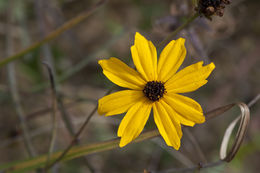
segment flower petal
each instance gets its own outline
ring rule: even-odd
[[[170,79],[165,83],[165,85],[167,92],[182,93],[190,92],[195,90],[207,83],[207,78],[211,73],[214,69],[215,67],[214,63],[211,63],[205,66],[203,66],[203,62],[202,61],[195,64],[189,66],[180,71],[176,74]]]
[[[172,117],[174,117],[175,121],[180,122],[180,124],[187,126],[194,126],[195,124],[194,122],[187,119],[179,114],[169,105],[168,105],[166,100],[164,99],[166,98],[162,98],[164,105],[164,107],[168,109],[169,115]]]
[[[173,113],[167,104],[161,100],[160,102],[155,102],[153,105],[154,115],[154,119],[160,133],[164,139],[168,146],[172,146],[177,150],[179,149],[180,145],[180,140],[182,136],[181,125],[180,127],[180,122],[177,122],[172,113]]]
[[[145,82],[142,78],[140,74],[133,69],[131,68],[121,61],[118,59],[113,57],[107,60],[101,60],[98,62],[101,66],[103,68],[103,72],[106,77],[114,83],[122,87],[133,89],[142,90],[145,84]]]
[[[157,78],[157,52],[155,47],[152,42],[147,40],[147,39],[137,32],[136,31],[135,39],[135,43],[131,48],[131,50],[133,61],[138,71],[143,77],[146,81],[150,81],[158,79]]]
[[[107,116],[119,114],[126,112],[129,108],[137,102],[141,100],[141,98],[145,95],[141,92],[143,91],[127,90],[122,90],[124,91],[119,91],[103,97],[104,98],[99,99],[98,104],[98,112],[100,115],[104,114]]]
[[[205,122],[205,117],[204,117],[202,109],[199,103],[198,103],[194,100],[188,97],[177,94],[171,93],[167,93],[164,97],[167,104],[171,106],[171,108],[173,108],[175,112],[180,115],[186,119],[195,123],[201,123]]]
[[[186,54],[186,49],[184,44],[186,39],[180,38],[179,39],[175,41],[175,40],[172,41],[165,47],[160,55],[158,66],[158,80],[161,81],[165,82],[173,76],[179,68],[183,62],[185,58]]]
[[[126,145],[139,136],[139,135],[142,131],[149,117],[152,106],[153,105],[144,98],[143,100],[138,102],[130,108],[125,116],[121,122],[118,131],[118,136],[121,137],[120,143],[119,146],[122,147]]]

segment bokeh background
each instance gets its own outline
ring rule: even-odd
[[[105,78],[97,61],[105,58],[116,57],[132,66],[130,47],[133,43],[135,32],[139,32],[157,44],[184,22],[189,17],[194,13],[194,6],[191,0],[109,0],[106,4],[85,20],[48,43],[33,51],[13,63],[0,69],[0,164],[29,158],[21,134],[20,120],[17,114],[17,106],[13,101],[10,87],[14,85],[20,98],[20,107],[28,126],[29,134],[37,155],[45,154],[48,150],[51,128],[51,93],[47,71],[42,62],[47,62],[53,67],[57,83],[59,99],[58,134],[54,150],[61,150],[67,146],[75,133],[95,106],[97,102],[113,84]],[[216,67],[207,84],[195,92],[186,94],[201,103],[205,112],[230,103],[239,102],[248,103],[260,93],[260,10],[260,0],[235,0],[227,6],[223,17],[213,17],[213,21],[203,18],[198,18],[187,28],[181,31],[176,38],[185,37],[188,53],[183,67],[202,60],[206,63],[214,62]],[[185,129],[181,147],[179,152],[165,145],[163,139],[159,137],[139,143],[131,144],[125,147],[95,154],[58,164],[53,171],[65,173],[92,172],[141,172],[145,169],[155,171],[187,167],[206,161],[210,162],[217,160],[220,146],[225,129],[234,118],[239,115],[239,110],[235,108],[220,116],[201,125],[197,125],[193,128]],[[91,0],[0,0],[0,60],[19,51],[40,40],[52,31],[77,15],[87,10],[97,1]],[[258,172],[260,168],[260,137],[259,133],[260,125],[260,106],[259,102],[251,107],[251,120],[247,136],[238,154],[231,163],[208,169],[201,172]],[[116,138],[117,129],[123,115],[108,117],[100,116],[96,113],[81,136],[80,144],[84,145]],[[194,148],[194,144],[191,136],[196,139],[205,157],[200,157]],[[147,129],[155,127],[151,118],[147,125]],[[70,126],[66,125],[63,117],[69,118]]]

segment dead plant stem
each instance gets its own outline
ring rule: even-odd
[[[29,134],[28,129],[25,118],[24,113],[20,100],[19,93],[18,95],[17,83],[15,75],[15,63],[14,65],[13,63],[8,65],[7,70],[8,80],[10,88],[11,96],[13,100],[15,109],[19,119],[22,131],[22,135],[25,143],[25,146],[30,157],[32,157],[36,156],[36,153],[31,142]],[[8,56],[12,54],[13,52],[13,39],[11,35],[12,35],[12,26],[11,26],[13,11],[12,12],[13,6],[13,1],[11,0],[9,2],[8,0],[9,5],[7,17],[8,17],[7,21],[6,36],[6,55]]]

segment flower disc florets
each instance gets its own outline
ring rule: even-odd
[[[159,81],[148,81],[143,90],[143,92],[148,99],[152,101],[158,101],[163,95],[166,91],[163,83]]]

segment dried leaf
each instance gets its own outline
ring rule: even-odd
[[[248,126],[250,118],[250,113],[249,109],[247,105],[243,103],[237,103],[236,105],[240,107],[241,113],[236,119],[232,121],[226,130],[223,138],[220,150],[220,159],[224,161],[229,162],[233,159],[238,151],[245,136]],[[231,135],[234,129],[234,128],[239,121],[240,119],[240,124],[237,132],[235,140],[230,150],[230,151],[227,152],[227,150]]]

